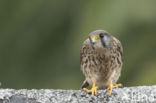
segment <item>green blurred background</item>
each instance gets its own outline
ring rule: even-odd
[[[156,0],[101,0],[97,1],[93,0],[1,0],[0,3],[0,76],[1,88],[29,88],[27,89],[35,88],[40,89],[40,88],[63,89],[79,89],[84,79],[84,77],[80,69],[80,51],[83,41],[87,38],[89,33],[97,29],[102,29],[106,30],[121,41],[124,48],[125,60],[121,76],[119,81],[125,86],[150,85],[156,84],[156,35]]]

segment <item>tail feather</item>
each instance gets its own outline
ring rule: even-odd
[[[82,89],[85,88],[89,86],[89,83],[85,80],[82,85],[81,87]]]

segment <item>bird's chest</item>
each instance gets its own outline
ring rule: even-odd
[[[83,60],[84,60],[83,71],[86,77],[88,77],[90,80],[91,78],[99,81],[107,79],[111,76],[112,72],[114,71],[117,66],[117,60],[116,56],[111,55],[99,54],[92,53],[91,55],[91,53],[89,54],[84,56]]]
[[[82,67],[84,72],[88,75],[90,75],[91,76],[96,74],[103,73],[107,72],[111,66],[112,63],[110,62],[113,62],[112,58],[110,58],[105,55],[99,55],[95,53],[91,53],[93,54],[88,54],[83,57],[83,67]]]
[[[98,74],[105,73],[103,74],[107,73],[112,66],[112,62],[115,62],[111,59],[113,58],[110,58],[105,55],[96,55],[92,56],[89,56],[88,61],[89,59],[88,64],[88,68],[91,73],[91,74],[96,75],[94,74],[100,75]]]

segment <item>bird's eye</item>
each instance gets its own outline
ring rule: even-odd
[[[102,33],[98,35],[101,37],[99,38],[103,38],[104,36],[104,34]]]

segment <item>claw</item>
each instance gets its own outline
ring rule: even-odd
[[[117,88],[121,86],[121,84],[118,84],[113,86],[112,81],[111,79],[111,82],[107,89],[107,91],[111,91],[109,92],[109,96],[111,96],[113,88]]]
[[[91,89],[89,91],[87,88],[83,88],[84,91],[88,93],[92,93],[92,97],[93,96],[98,94],[98,86],[95,85],[95,81],[93,81],[93,84]]]

